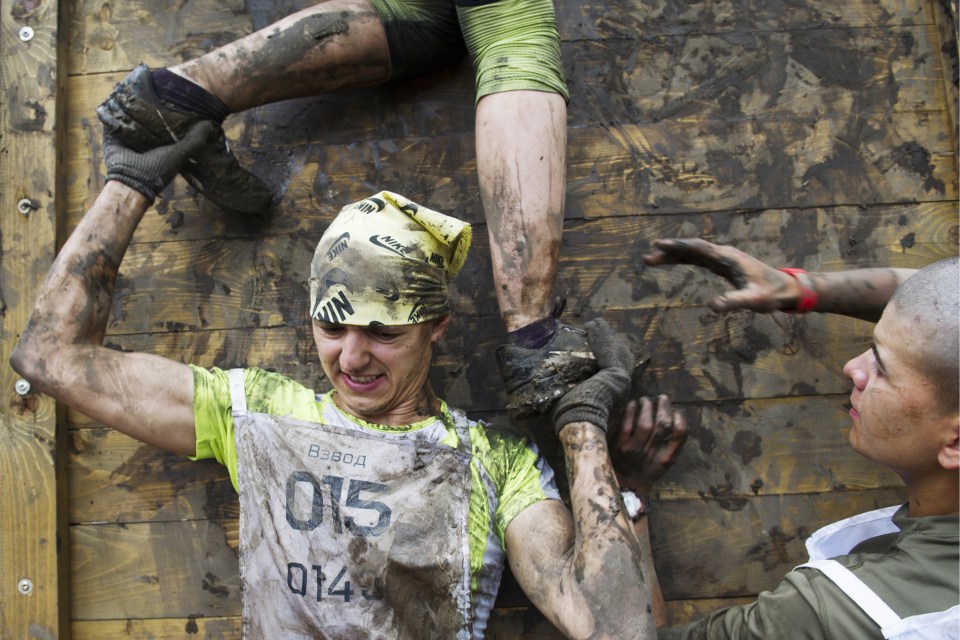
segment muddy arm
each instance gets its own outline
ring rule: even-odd
[[[878,321],[887,302],[901,283],[916,271],[908,269],[880,268],[863,269],[826,273],[812,273],[793,276],[769,266],[733,247],[718,245],[696,238],[657,240],[653,251],[644,256],[644,262],[651,266],[682,264],[699,266],[710,270],[727,280],[736,288],[713,299],[708,305],[715,311],[721,312],[736,309],[746,309],[764,313],[780,310],[797,310],[805,287],[815,294],[816,302],[808,311],[841,314],[874,322]]]
[[[605,433],[592,423],[580,422],[565,426],[560,435],[566,459],[572,514],[559,501],[549,500],[538,503],[521,512],[510,524],[506,532],[506,551],[514,576],[529,598],[554,625],[570,638],[657,638],[651,600],[652,583],[645,571],[645,558],[623,507],[610,460]]]
[[[644,557],[624,507],[610,457],[605,433],[612,410],[621,403],[629,392],[634,360],[627,344],[601,319],[585,323],[589,341],[601,370],[566,393],[553,408],[551,416],[563,448],[569,484],[572,514],[558,501],[543,501],[518,514],[506,531],[506,551],[515,576],[529,597],[557,627],[572,638],[656,638],[651,598],[652,583],[645,570]]]
[[[620,429],[612,439],[612,460],[621,491],[631,491],[644,502],[643,506],[649,509],[649,498],[653,491],[654,484],[673,464],[685,444],[688,434],[685,418],[681,412],[673,408],[667,395],[660,395],[655,402],[645,396],[626,405]],[[641,548],[645,574],[650,582],[652,603],[657,626],[666,626],[669,622],[667,612],[654,565],[649,536],[649,518],[657,516],[644,512],[633,517],[633,526]]]
[[[142,156],[117,148],[107,161],[108,182],[60,252],[42,286],[28,323],[10,358],[11,365],[37,389],[96,420],[154,446],[182,454],[195,453],[192,371],[185,365],[153,355],[121,352],[102,346],[119,266],[139,222],[151,203],[155,187],[170,180],[189,153],[204,141],[200,133],[169,148],[160,148]],[[146,175],[152,184],[146,187],[141,179]]]

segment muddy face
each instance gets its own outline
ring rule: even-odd
[[[449,317],[441,321],[412,325],[369,327],[314,322],[314,336],[323,369],[335,390],[334,401],[344,411],[373,423],[391,425],[403,425],[415,422],[435,413],[436,400],[428,383],[428,375],[432,357],[433,344],[440,339],[445,331]]]

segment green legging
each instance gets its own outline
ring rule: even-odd
[[[556,93],[568,99],[569,95],[563,75],[558,34],[552,0],[495,0],[491,2],[463,0],[454,5],[454,0],[371,0],[385,27],[390,52],[393,78],[406,78],[434,70],[469,51],[475,71],[477,100],[488,94],[518,90],[532,90]]]

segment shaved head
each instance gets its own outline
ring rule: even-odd
[[[897,289],[889,304],[893,305],[898,314],[911,318],[917,330],[923,337],[920,352],[915,354],[915,364],[933,383],[944,408],[954,412],[960,411],[960,260],[955,256],[927,266],[909,278]]]

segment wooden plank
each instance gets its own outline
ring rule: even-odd
[[[854,29],[846,25],[808,30],[764,32],[713,32],[705,34],[656,35],[644,29],[645,37],[607,38],[579,43],[564,52],[571,78],[570,125],[576,128],[598,122],[613,125],[693,118],[734,120],[790,114],[811,122],[840,114],[946,110],[943,86],[934,80],[943,76],[943,62],[937,48],[935,25]]]
[[[152,66],[167,66],[199,55],[268,25],[300,8],[314,4],[308,0],[269,3],[251,8],[238,0],[194,3],[184,6],[171,0],[157,2],[137,1],[108,6],[91,0],[77,0],[70,16],[69,42],[71,53],[68,70],[71,75],[126,71],[141,61]],[[557,4],[558,24],[563,41],[595,41],[623,38],[639,39],[662,34],[744,33],[823,30],[835,25],[847,28],[912,26],[930,24],[933,20],[931,3],[915,0],[905,2],[860,0],[843,3],[825,0],[788,3],[756,1],[730,4],[689,3],[680,8],[637,4],[628,0],[608,2],[565,2]],[[158,28],[154,15],[163,15],[163,28]]]
[[[899,488],[903,484],[893,472],[855,453],[848,444],[850,424],[847,399],[847,395],[748,401],[739,403],[702,406],[699,412],[688,409],[690,437],[684,451],[675,465],[657,485],[657,496],[689,497],[693,492],[701,497],[736,500],[749,495],[785,495],[793,493],[813,494],[872,489]]]
[[[76,640],[120,640],[124,639],[181,640],[185,637],[195,637],[207,640],[233,640],[241,637],[241,620],[240,616],[228,617],[213,617],[189,616],[184,618],[133,618],[121,620],[96,620],[92,621],[76,620],[71,624],[71,639]]]
[[[761,0],[733,3],[690,2],[679,5],[666,3],[646,4],[623,0],[619,1],[568,2],[557,3],[558,22],[564,37],[575,39],[600,40],[617,37],[644,37],[652,34],[719,33],[741,32],[748,33],[789,30],[816,30],[835,25],[853,27],[927,24],[931,22],[931,3],[920,0],[856,0],[849,2],[837,2],[830,0],[809,0],[798,2],[766,2]]]
[[[75,640],[116,640],[150,638],[154,640],[179,640],[186,634],[212,640],[228,640],[239,637],[241,629],[241,619],[237,617],[194,617],[177,618],[74,621],[71,626],[71,637]],[[545,620],[537,609],[530,607],[497,608],[493,611],[488,625],[487,636],[495,640],[561,640],[564,636]],[[752,598],[673,600],[666,602],[671,624],[679,624],[694,620],[723,607],[750,603]]]
[[[71,577],[73,592],[73,620],[97,619],[183,617],[196,616],[209,617],[234,616],[241,614],[239,567],[237,556],[226,540],[236,524],[205,520],[148,524],[92,525],[71,527]]]
[[[571,88],[570,123],[572,127],[684,117],[735,119],[789,113],[814,119],[855,110],[862,113],[946,109],[943,83],[935,81],[944,75],[935,23],[894,27],[851,28],[847,25],[786,31],[661,35],[644,30],[644,35],[579,42],[564,46],[563,53]],[[337,144],[396,137],[430,137],[438,127],[449,133],[469,133],[473,127],[473,72],[467,63],[419,79],[373,89],[362,88],[277,104],[246,114],[246,139],[253,142],[269,138],[274,145],[317,140]],[[93,107],[105,98],[111,88],[137,61],[103,73],[75,76],[71,82],[71,113],[78,118],[93,119]]]
[[[681,625],[704,617],[723,608],[748,604],[755,600],[754,596],[744,598],[714,598],[679,600],[666,600],[666,606],[670,625],[675,626]]]
[[[72,626],[72,639],[77,640],[120,640],[130,638],[149,638],[153,640],[179,640],[186,634],[211,640],[220,639],[226,640],[240,637],[241,621],[239,617],[222,617],[216,618],[188,617],[181,618],[75,621]],[[565,637],[557,630],[533,606],[494,610],[485,635],[492,640],[561,640]]]
[[[778,496],[762,496],[733,501],[723,498],[699,500],[683,500],[664,504],[651,519],[651,539],[658,576],[666,599],[677,599],[756,596],[760,591],[773,588],[787,572],[807,559],[804,540],[817,529],[836,520],[872,509],[898,504],[907,498],[902,490],[846,491],[833,493]]]
[[[682,213],[702,213],[789,208],[803,209],[847,205],[866,207],[923,202],[956,202],[956,154],[950,146],[945,113],[909,113],[860,118],[826,119],[813,128],[799,119],[740,121],[669,122],[570,131],[566,219]],[[269,231],[284,220],[321,212],[328,220],[345,204],[367,196],[385,184],[415,200],[472,222],[482,220],[475,184],[472,137],[451,136],[445,140],[383,141],[340,146],[304,145],[270,152],[286,156],[282,163],[267,163],[256,171],[275,185],[287,184]],[[224,217],[207,202],[195,213],[197,196],[178,180],[171,201],[161,200],[157,210],[172,215],[165,223],[177,232],[187,216]],[[74,185],[97,185],[101,172],[86,160],[70,162],[68,172]],[[89,196],[88,186],[71,195],[71,216],[79,216]],[[251,234],[234,217],[221,223],[239,233]]]
[[[705,308],[689,307],[672,309],[641,308],[590,313],[589,317],[603,315],[632,342],[649,345],[655,357],[638,384],[645,393],[667,392],[681,402],[766,398],[849,393],[849,383],[840,371],[844,362],[869,347],[870,324],[827,316],[787,317],[783,314],[758,316],[743,312],[720,316]],[[320,392],[328,389],[316,358],[311,336],[305,328],[280,327],[268,329],[207,330],[109,336],[107,342],[112,348],[153,353],[207,367],[253,366],[275,370]],[[494,317],[460,317],[448,332],[430,377],[440,396],[468,411],[496,411],[505,407],[505,396],[497,372],[494,350],[502,341],[502,331]],[[581,323],[588,317],[570,317],[571,321]]]
[[[664,501],[657,504],[657,515],[650,520],[658,574],[667,599],[747,597],[774,586],[788,570],[806,558],[803,542],[816,528],[847,515],[895,503],[904,498],[898,489],[780,496],[749,496],[735,502],[722,498]],[[227,529],[220,523],[210,520],[73,526],[71,532],[74,620],[86,620],[169,617],[177,618],[239,615],[240,610],[239,569],[235,554],[226,542]],[[500,599],[498,606],[516,606]]]
[[[70,434],[70,522],[74,524],[88,523],[235,519],[239,517],[239,502],[225,469],[214,461],[192,461],[184,457],[161,451],[108,428],[73,430]]]
[[[0,557],[0,638],[55,638],[64,635],[69,621],[69,599],[63,572],[67,570],[66,549],[59,544],[66,527],[58,506],[58,494],[64,483],[62,442],[58,440],[54,402],[34,393],[20,394],[15,390],[19,377],[6,362],[29,316],[38,288],[52,261],[59,213],[63,211],[62,190],[58,179],[57,152],[65,130],[61,125],[63,78],[59,72],[61,62],[58,2],[6,2],[0,15],[0,88],[0,136],[3,142],[0,154],[0,353],[3,357],[0,379],[3,401],[0,411]]]
[[[936,26],[936,37],[931,36],[931,40],[939,45],[939,55],[942,72],[938,77],[942,79],[946,98],[947,110],[951,117],[951,124],[950,130],[955,150],[960,139],[958,131],[958,109],[960,109],[960,53],[958,43],[957,1],[933,2],[934,21]]]
[[[811,270],[835,270],[860,266],[918,267],[954,254],[957,224],[955,204],[940,203],[860,209],[851,207],[810,210],[765,211],[752,214],[609,216],[582,222],[567,221],[557,289],[567,297],[570,313],[611,308],[702,305],[724,288],[724,282],[708,272],[687,267],[645,269],[640,260],[656,238],[697,235],[722,243],[734,243],[771,264],[802,266]],[[132,333],[303,325],[307,315],[309,263],[325,222],[314,217],[315,233],[290,230],[289,234],[179,241],[164,233],[156,242],[141,228],[124,261],[108,332],[113,336]],[[483,224],[478,226],[471,257],[450,288],[457,316],[497,314],[489,266],[489,247]],[[301,218],[291,224],[310,224]]]
[[[704,403],[681,405],[687,418],[691,437],[676,464],[657,485],[657,500],[710,498],[740,501],[745,497],[898,488],[902,484],[892,472],[854,453],[846,442],[850,425],[845,396],[815,396],[718,404]],[[89,425],[70,432],[70,522],[74,524],[149,522],[238,518],[237,498],[224,469],[212,461],[196,462],[139,443],[111,429]],[[562,473],[562,460],[556,440],[540,431],[533,434],[557,471]],[[494,426],[507,424],[508,418],[502,412],[477,415]]]
[[[730,120],[719,117],[672,118],[658,122],[608,122],[573,128],[569,133],[567,218],[625,214],[723,211],[727,210],[952,201],[957,199],[956,153],[949,134],[950,118],[945,111],[893,111],[894,106],[881,101],[879,113],[860,108],[842,114],[812,115],[789,112]],[[380,184],[472,222],[482,220],[476,185],[473,134],[451,132],[443,138],[406,137],[353,139],[339,144],[328,142],[322,131],[308,137],[297,126],[295,138],[281,142],[285,135],[251,129],[253,114],[230,119],[227,133],[243,162],[283,194],[275,214],[280,220],[322,210],[329,219],[343,204],[365,197]],[[81,216],[102,181],[99,125],[93,118],[93,107],[106,93],[105,89],[90,103],[72,110],[71,146],[93,149],[93,154],[72,155],[67,165],[71,217]],[[172,201],[161,201],[157,209],[172,216],[167,222],[173,232],[183,234],[184,212],[197,208],[197,198],[178,180]],[[201,203],[201,216],[216,208]],[[363,111],[361,105],[348,105],[347,112]],[[259,113],[290,106],[264,107]],[[289,113],[282,118],[300,122]],[[397,121],[394,113],[382,120]]]

